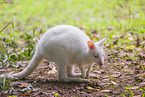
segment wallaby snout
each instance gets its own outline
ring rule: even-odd
[[[102,61],[98,64],[100,67],[104,65],[104,61],[103,63]]]

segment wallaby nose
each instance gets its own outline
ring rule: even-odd
[[[103,69],[103,67],[104,63],[102,62],[99,64],[99,68],[102,69]]]
[[[100,62],[99,66],[105,65],[104,64],[104,62]]]

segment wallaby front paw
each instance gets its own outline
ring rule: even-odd
[[[90,78],[90,76],[88,72],[86,72],[86,78]]]
[[[74,78],[66,77],[68,78],[58,79],[59,82],[90,82],[86,79],[78,78]]]

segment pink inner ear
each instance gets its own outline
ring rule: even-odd
[[[94,49],[94,43],[90,41],[87,42],[89,48],[92,50]]]

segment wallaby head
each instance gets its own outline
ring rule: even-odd
[[[89,48],[89,55],[93,61],[99,65],[100,66],[104,65],[104,55],[103,44],[106,39],[106,38],[103,39],[95,43],[91,41],[88,41],[87,44]]]

